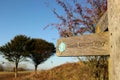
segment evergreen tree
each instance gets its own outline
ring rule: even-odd
[[[25,55],[26,57],[29,53],[26,51],[25,47],[26,49],[26,45],[27,43],[30,39],[31,38],[24,36],[26,35],[19,35],[15,36],[13,40],[12,40],[6,44],[0,47],[0,51],[1,51],[3,55],[7,60],[15,63],[15,79],[17,76],[17,71],[19,62],[23,61],[24,59],[25,61]]]
[[[44,40],[40,39],[31,39],[27,45],[27,49],[30,53],[29,57],[31,58],[34,64],[35,68],[35,72],[37,73],[37,69],[38,65],[45,61],[51,56],[55,53],[55,48],[53,44],[54,43],[50,43]]]

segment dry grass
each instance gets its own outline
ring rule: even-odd
[[[34,74],[34,73],[29,76],[28,76],[21,78],[17,79],[20,80],[90,80],[89,77],[90,77],[88,68],[84,65],[81,63],[68,63],[64,64],[60,66],[55,67],[55,68],[48,70],[44,70],[37,73],[37,75]]]
[[[0,72],[0,80],[15,80],[14,77],[14,72]],[[33,72],[30,71],[21,71],[23,72],[18,72],[18,78],[29,75]]]
[[[90,80],[89,77],[90,77],[89,75],[89,71],[87,67],[81,63],[68,63],[64,64],[60,66],[58,66],[49,70],[45,70],[39,71],[38,72],[36,76],[34,72],[23,72],[18,74],[18,78],[16,80]],[[14,77],[14,73],[4,73],[0,74],[1,77],[1,75],[4,76],[4,78],[1,78],[0,76],[0,80],[15,80],[14,78],[9,79],[7,78],[5,79],[5,76]]]

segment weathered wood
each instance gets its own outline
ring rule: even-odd
[[[108,0],[108,24],[109,28],[108,26],[110,33],[110,47],[111,45],[110,52],[110,76],[109,80],[120,80],[120,0]]]
[[[56,51],[57,56],[76,56],[91,55],[110,55],[108,54],[109,52],[109,46],[108,48],[109,44],[109,36],[108,32],[105,32],[101,33],[91,34],[87,35],[79,36],[64,38],[59,39],[57,43],[57,47],[56,50],[57,52]],[[62,47],[62,48],[66,48],[62,50],[61,51],[60,53],[61,43],[63,44]]]
[[[108,28],[108,15],[107,10],[103,15],[98,22],[96,26],[96,33],[103,32]]]

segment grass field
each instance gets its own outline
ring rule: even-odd
[[[14,77],[14,72],[0,72],[0,80],[15,80]],[[34,72],[32,71],[20,71],[22,72],[18,72],[18,78],[20,78],[31,74],[32,73]]]
[[[86,80],[90,80],[89,70],[88,69],[85,65],[77,63],[68,63],[61,65],[53,68],[49,70],[45,70],[39,71],[37,72],[37,76],[34,71],[26,71],[18,72],[18,76],[17,79],[14,78],[14,73],[12,72],[0,72],[0,80]]]

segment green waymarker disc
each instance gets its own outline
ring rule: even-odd
[[[61,53],[65,51],[66,45],[64,42],[61,42],[59,45],[59,50]]]

